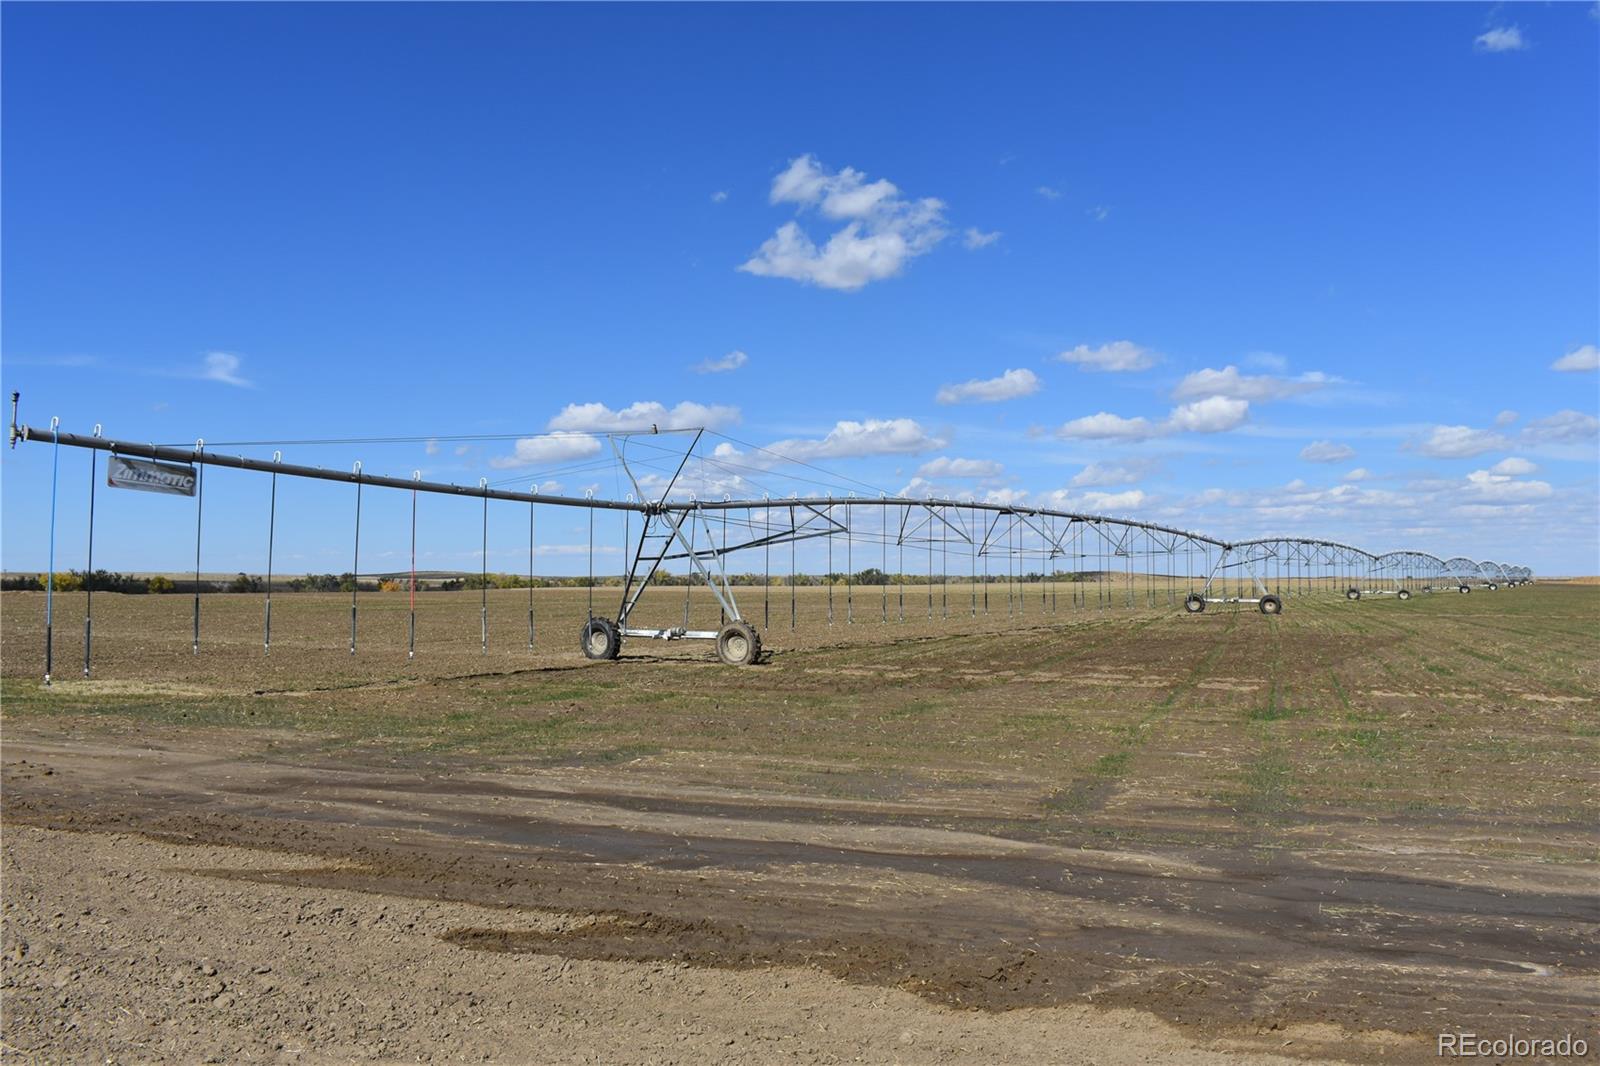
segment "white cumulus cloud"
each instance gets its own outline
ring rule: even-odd
[[[1600,421],[1593,416],[1575,410],[1565,409],[1544,418],[1529,422],[1523,429],[1523,439],[1536,443],[1579,443],[1594,438],[1600,431]]]
[[[1003,471],[1003,465],[997,461],[962,458],[940,457],[923,464],[916,472],[918,478],[954,477],[959,478],[989,478],[999,476]]]
[[[1551,369],[1566,372],[1579,372],[1600,369],[1600,349],[1589,343],[1577,348],[1561,357],[1552,364]]]
[[[771,204],[795,203],[798,210],[813,210],[829,221],[845,223],[820,248],[795,220],[785,223],[738,270],[755,275],[786,278],[831,289],[856,290],[872,282],[898,275],[909,261],[932,250],[945,236],[943,202],[934,198],[908,199],[888,180],[868,182],[864,174],[848,166],[832,174],[809,153],[797,159],[774,179],[769,196]]]
[[[648,431],[653,426],[659,429],[714,428],[735,424],[741,419],[738,407],[702,404],[686,401],[669,408],[658,402],[638,402],[620,410],[613,410],[602,403],[570,404],[548,422],[548,429],[584,432],[625,432]]]
[[[1047,494],[1042,501],[1044,506],[1066,511],[1085,514],[1107,514],[1124,513],[1138,508],[1152,501],[1152,497],[1137,489],[1114,493],[1094,492],[1075,494],[1066,489],[1059,489]]]
[[[1247,419],[1249,410],[1249,400],[1220,395],[1216,395],[1175,407],[1169,418],[1169,424],[1174,431],[1205,433],[1224,432],[1235,428]]]
[[[1116,463],[1091,462],[1070,480],[1070,485],[1074,487],[1102,487],[1132,484],[1149,475],[1155,469],[1156,463],[1150,460],[1130,460]]]
[[[1507,445],[1506,437],[1491,430],[1477,429],[1462,425],[1450,426],[1440,425],[1434,427],[1427,437],[1415,446],[1417,451],[1434,458],[1469,458]]]
[[[1029,395],[1040,390],[1040,381],[1035,373],[1027,369],[1008,369],[1000,376],[990,379],[975,379],[959,384],[945,385],[939,389],[935,399],[942,404],[952,404],[964,402],[997,402]]]
[[[1120,440],[1137,441],[1159,436],[1163,431],[1161,427],[1144,417],[1127,418],[1106,412],[1100,412],[1093,415],[1078,418],[1065,423],[1056,432],[1062,438]]]
[[[1030,495],[1027,490],[1016,488],[994,488],[985,493],[980,502],[1002,506],[1021,506],[1027,503]]]
[[[745,366],[748,361],[748,355],[741,350],[734,350],[718,358],[707,358],[694,366],[694,371],[699,374],[730,372]]]
[[[506,469],[538,465],[547,466],[595,456],[601,451],[601,441],[588,433],[561,431],[545,435],[518,439],[511,455],[491,457],[490,464],[493,468]]]
[[[1150,368],[1159,358],[1159,353],[1126,340],[1119,340],[1093,348],[1081,344],[1056,356],[1057,361],[1076,364],[1088,370],[1115,372],[1135,371]]]
[[[895,454],[916,454],[944,447],[945,441],[931,434],[916,421],[908,418],[889,419],[842,420],[822,439],[788,439],[767,445],[767,451],[789,459],[804,461]]]
[[[1225,396],[1259,402],[1281,400],[1320,389],[1333,380],[1319,372],[1311,372],[1294,377],[1267,374],[1251,375],[1241,373],[1237,366],[1229,365],[1220,370],[1208,368],[1188,374],[1174,390],[1174,398],[1179,400],[1202,396]]]
[[[1134,489],[1116,493],[1088,492],[1079,497],[1079,503],[1091,512],[1124,512],[1136,509],[1143,505],[1149,497],[1141,490]]]
[[[1519,503],[1550,496],[1554,490],[1547,482],[1532,480],[1521,480],[1489,470],[1478,470],[1469,474],[1466,480],[1468,492],[1482,501],[1505,503]]]
[[[1493,465],[1489,470],[1491,474],[1510,477],[1530,475],[1538,470],[1537,465],[1528,460],[1518,457],[1508,457]]]
[[[976,228],[970,227],[965,230],[963,237],[963,244],[970,251],[987,247],[999,241],[1002,235],[1000,231],[983,232]]]
[[[1300,459],[1311,462],[1339,462],[1351,458],[1356,454],[1354,449],[1345,444],[1323,440],[1319,440],[1306,445],[1299,453]]]
[[[1105,412],[1072,420],[1057,429],[1057,435],[1063,438],[1138,441],[1178,433],[1219,433],[1235,429],[1248,419],[1250,401],[1226,396],[1211,396],[1174,407],[1165,420],[1156,423],[1145,417],[1128,418]]]
[[[1522,35],[1518,26],[1513,25],[1508,27],[1493,27],[1474,39],[1474,47],[1480,51],[1494,53],[1523,50],[1529,47],[1527,40]]]
[[[219,351],[206,353],[199,375],[201,379],[243,388],[254,388],[253,383],[241,376],[242,359],[237,355]]]

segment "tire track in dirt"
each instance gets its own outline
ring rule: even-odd
[[[1237,627],[1237,613],[1229,617],[1221,632],[1214,636],[1208,649],[1185,677],[1169,688],[1165,696],[1127,727],[1122,741],[1110,751],[1102,754],[1079,780],[1043,800],[1046,808],[1076,813],[1083,817],[1101,811],[1120,786],[1120,780],[1141,748],[1146,745],[1160,725],[1175,709],[1180,698],[1195,690],[1217,660],[1228,647]]]

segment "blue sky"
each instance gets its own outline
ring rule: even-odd
[[[3,388],[22,390],[25,420],[161,442],[524,435],[529,439],[283,447],[285,459],[404,475],[623,492],[615,471],[593,465],[593,432],[640,422],[712,424],[726,450],[769,445],[837,473],[828,484],[1028,502],[1150,518],[1222,535],[1294,533],[1524,562],[1546,573],[1600,571],[1597,411],[1600,407],[1600,21],[1591,5],[908,6],[8,5],[3,20]],[[191,509],[179,501],[103,491],[98,564],[125,569],[181,569]],[[220,474],[209,483],[207,570],[261,569],[265,483],[246,474]],[[284,570],[347,570],[348,491],[303,485],[289,493]],[[27,445],[4,456],[4,566],[44,565],[49,451]],[[427,565],[475,567],[477,514],[440,503],[424,519]],[[87,457],[64,453],[61,566],[79,565]],[[392,559],[405,538],[401,503],[387,500],[364,523],[370,559]],[[580,520],[553,515],[541,571],[575,568]],[[517,515],[497,513],[490,567],[515,569]],[[786,489],[789,483],[708,475],[703,491]]]

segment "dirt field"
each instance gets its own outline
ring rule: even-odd
[[[1282,617],[1221,608],[1193,617],[1139,595],[1134,606],[1074,608],[1062,591],[990,588],[990,613],[972,618],[964,586],[929,607],[924,589],[863,594],[828,627],[825,589],[800,589],[791,632],[787,588],[741,601],[767,632],[770,661],[742,671],[717,665],[704,644],[630,645],[619,663],[585,663],[575,649],[583,592],[537,593],[538,646],[527,649],[527,593],[491,593],[490,652],[481,653],[478,593],[423,596],[417,660],[406,661],[404,597],[363,597],[358,654],[348,652],[349,598],[282,595],[274,605],[274,650],[261,654],[259,597],[206,597],[201,654],[191,651],[187,599],[96,595],[95,680],[81,680],[82,596],[58,598],[56,686],[39,686],[42,596],[6,593],[3,608],[4,1038],[7,1057],[106,1061],[754,1061],[985,1062],[1432,1061],[1438,1031],[1590,1036],[1599,1010],[1600,588],[1541,585],[1411,599],[1288,598]],[[682,619],[682,590],[655,610]]]

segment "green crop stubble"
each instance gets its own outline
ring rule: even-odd
[[[205,729],[206,745],[233,745],[245,757],[351,759],[531,771],[546,765],[616,765],[651,757],[655,773],[678,760],[694,778],[742,789],[772,788],[853,797],[936,796],[947,787],[979,799],[1018,834],[1156,834],[1177,841],[1244,833],[1265,844],[1292,818],[1297,832],[1331,808],[1343,819],[1411,814],[1502,824],[1537,851],[1540,820],[1575,822],[1600,802],[1591,768],[1600,761],[1600,680],[1594,668],[1600,589],[1536,588],[1481,595],[1375,599],[1295,598],[1279,619],[1250,612],[1078,616],[1006,631],[911,637],[890,644],[791,649],[760,668],[733,671],[704,660],[647,658],[430,680],[402,676],[363,685],[330,682],[317,692],[273,693],[137,690],[60,684],[51,692],[14,672],[0,683],[6,725],[43,733],[148,732],[165,743],[183,744],[182,731]],[[143,668],[147,677],[181,677],[189,662],[112,661],[118,669]]]
[[[1238,613],[1228,615],[1221,633],[1213,638],[1207,650],[1185,677],[1169,689],[1164,698],[1144,712],[1137,720],[1112,727],[1111,734],[1119,738],[1112,750],[1100,754],[1066,786],[1058,788],[1043,798],[1042,805],[1046,811],[1077,814],[1103,806],[1106,799],[1129,768],[1138,749],[1148,741],[1159,722],[1172,712],[1181,697],[1193,691],[1209,674],[1216,661],[1228,646],[1229,638],[1236,630]]]

